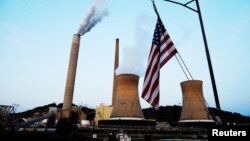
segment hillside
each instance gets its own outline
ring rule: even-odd
[[[155,119],[156,121],[169,122],[169,123],[178,122],[180,117],[181,110],[181,106],[177,106],[176,105],[172,106],[160,106],[159,110],[157,111],[152,108],[147,108],[143,109],[143,112],[146,119]],[[214,116],[219,116],[221,119],[223,124],[228,124],[228,123],[232,124],[233,123],[237,124],[250,123],[250,118],[249,116],[245,116],[238,113],[220,110],[219,110],[215,108],[209,108],[210,113]],[[50,106],[55,106],[61,109],[62,105],[61,103],[57,105],[54,103],[53,103],[46,105],[37,107],[33,109],[24,112],[16,113],[15,116],[18,117],[27,117],[35,113],[38,113],[47,112]],[[83,107],[81,108],[86,114],[87,112],[87,120],[93,121],[95,114],[95,109],[92,109],[87,107]]]

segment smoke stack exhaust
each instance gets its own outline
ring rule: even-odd
[[[85,33],[90,31],[97,23],[101,22],[104,17],[108,15],[108,11],[106,10],[98,10],[98,5],[99,5],[103,2],[105,1],[103,0],[96,0],[89,8],[87,12],[86,16],[83,21],[80,25],[79,30],[78,28],[77,34],[81,35],[81,36],[85,34]]]
[[[70,114],[70,109],[71,111],[73,97],[74,89],[75,80],[77,67],[78,56],[79,52],[80,36],[79,34],[74,34],[71,48],[71,52],[69,62],[67,77],[65,91],[63,105],[63,115],[61,115],[65,118],[69,118]]]
[[[118,68],[119,64],[119,40],[117,37],[116,42],[115,49],[115,53],[114,68],[113,83],[113,88],[112,103],[112,107],[114,105],[116,93],[116,69]]]

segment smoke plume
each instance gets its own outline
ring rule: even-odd
[[[125,47],[123,50],[122,55],[122,62],[119,66],[116,71],[116,75],[123,74],[136,74],[134,75],[142,76],[144,73],[146,66],[148,55],[149,50],[151,45],[150,46],[151,41],[149,31],[145,30],[150,28],[146,27],[149,26],[148,21],[150,21],[147,16],[143,16],[145,15],[137,17],[136,21],[135,36],[135,42],[133,46]]]
[[[89,7],[89,11],[88,9],[86,16],[80,26],[77,32],[77,34],[82,35],[83,35],[87,32],[88,32],[98,23],[102,20],[102,18],[108,15],[108,11],[104,9],[100,10],[99,10],[97,6],[101,4],[101,3],[105,1],[103,0],[97,0]]]

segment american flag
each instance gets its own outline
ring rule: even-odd
[[[158,18],[155,29],[151,48],[148,60],[148,64],[144,80],[142,95],[141,97],[147,101],[149,103],[157,110],[158,110],[159,106],[159,99],[160,95],[159,86],[160,68],[162,68],[165,63],[171,59],[177,52],[177,51],[166,30],[159,16],[158,17]]]

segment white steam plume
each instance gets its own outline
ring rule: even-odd
[[[108,11],[104,9],[100,10],[97,9],[97,6],[103,2],[105,1],[103,0],[97,0],[89,7],[89,11],[88,9],[87,14],[80,26],[77,32],[77,34],[82,35],[83,35],[87,32],[88,32],[98,23],[102,20],[102,18],[108,15]]]
[[[145,29],[150,29],[146,26],[149,26],[148,21],[149,21],[148,17],[143,15],[144,16],[141,16],[137,17],[136,22],[135,38],[135,42],[133,46],[127,47],[124,48],[122,53],[123,55],[122,62],[119,66],[116,71],[116,75],[123,74],[134,74],[140,76],[142,76],[143,75],[146,68],[146,66],[148,55],[151,45],[150,32]]]

